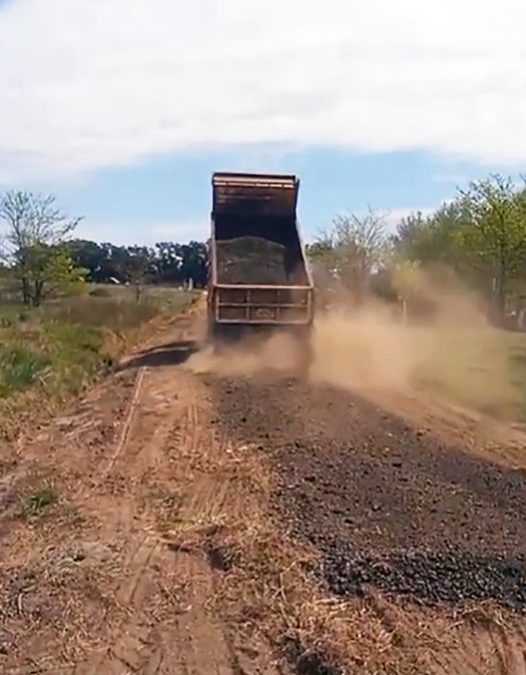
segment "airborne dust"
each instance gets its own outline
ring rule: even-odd
[[[474,297],[457,283],[440,286],[427,280],[426,292],[433,302],[433,312],[428,315],[403,318],[400,306],[371,300],[357,308],[343,294],[326,310],[317,314],[311,341],[312,356],[308,375],[312,382],[344,388],[373,398],[382,392],[416,395],[422,391],[464,406],[505,417],[514,415],[517,397],[508,341],[514,336],[492,327]],[[298,370],[302,361],[302,345],[294,338],[284,333],[264,339],[248,339],[235,345],[226,346],[217,352],[207,345],[188,360],[187,367],[198,373],[212,373],[225,377],[252,377],[260,373],[286,375]]]

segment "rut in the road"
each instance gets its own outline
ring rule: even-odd
[[[37,668],[39,672],[79,675],[111,675],[121,673],[177,675],[218,673],[222,675],[238,675],[242,663],[247,671],[273,675],[277,672],[268,649],[260,644],[248,654],[240,650],[211,604],[215,591],[215,572],[203,547],[185,548],[176,536],[194,533],[219,521],[228,499],[231,513],[240,505],[239,494],[228,486],[228,476],[207,471],[206,461],[215,466],[215,455],[224,452],[222,441],[207,421],[210,415],[206,392],[196,378],[169,362],[159,364],[148,356],[135,372],[126,370],[103,383],[69,416],[56,421],[26,449],[24,461],[28,469],[38,464],[41,475],[52,476],[61,497],[58,506],[31,529],[17,517],[12,520],[1,550],[0,614],[2,618],[0,672],[15,675]],[[178,342],[189,337],[176,325],[169,341]],[[70,512],[77,516],[73,523],[66,519]]]
[[[184,349],[191,349],[192,318],[158,340],[165,345],[135,355],[115,374],[93,390],[75,409],[35,435],[22,451],[18,468],[10,475],[15,502],[0,512],[0,672],[13,675],[32,672],[101,675],[136,673],[144,675],[275,675],[291,671],[275,654],[288,655],[297,673],[409,675],[526,675],[524,620],[501,605],[517,590],[517,579],[507,586],[500,575],[488,586],[488,570],[504,552],[510,570],[520,566],[526,534],[524,478],[521,473],[477,458],[464,448],[449,446],[345,392],[313,385],[300,378],[252,371],[250,379],[198,375],[181,366]],[[51,482],[60,499],[38,518],[24,519],[16,508],[16,500]],[[428,575],[445,550],[457,554],[433,580]],[[478,557],[482,566],[464,569],[458,562]],[[478,587],[473,575],[482,579],[483,594],[474,592]],[[407,562],[419,561],[417,572]]]

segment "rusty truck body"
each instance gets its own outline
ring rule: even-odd
[[[210,333],[217,335],[253,328],[290,329],[300,333],[309,331],[313,321],[313,285],[298,227],[297,212],[299,181],[295,175],[281,175],[226,173],[213,174],[212,180],[213,200],[209,249],[208,315]],[[262,238],[283,248],[284,254],[284,283],[254,283],[253,272],[250,280],[237,279],[235,283],[230,283],[218,262],[218,248],[230,241],[248,237]]]

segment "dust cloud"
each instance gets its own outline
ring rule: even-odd
[[[376,301],[370,301],[357,309],[342,301],[328,311],[316,322],[313,338],[314,358],[310,375],[313,380],[359,390],[377,389],[402,390],[411,389],[426,379],[431,379],[447,361],[451,367],[462,366],[460,352],[472,338],[475,342],[479,335],[492,330],[472,297],[466,292],[460,289],[438,292],[429,284],[426,290],[433,295],[433,314],[403,320],[402,307]]]
[[[317,315],[310,342],[309,377],[313,383],[330,385],[370,396],[382,391],[407,393],[411,395],[424,390],[455,403],[487,412],[500,412],[513,406],[516,395],[510,382],[509,348],[507,335],[489,325],[475,297],[459,285],[450,281],[438,287],[435,281],[425,279],[420,285],[424,299],[432,300],[433,312],[410,312],[404,321],[399,304],[369,301],[358,308],[341,296],[329,309]],[[268,338],[248,340],[216,350],[206,347],[192,356],[185,365],[195,373],[211,373],[225,377],[251,377],[263,373],[292,374],[304,365],[305,345],[289,334],[275,334]]]
[[[341,387],[354,389],[406,387],[410,382],[415,368],[429,357],[430,349],[422,339],[421,331],[410,329],[398,321],[394,320],[388,309],[380,305],[364,307],[358,312],[349,311],[345,306],[333,308],[316,322],[313,335],[313,361],[311,367],[310,376],[313,381],[331,384]]]
[[[286,333],[277,333],[264,339],[255,337],[246,339],[236,344],[223,344],[218,350],[211,346],[206,346],[191,356],[185,366],[197,374],[211,373],[224,377],[250,377],[262,372],[287,373],[293,372],[300,367],[302,351],[298,341],[292,336]]]

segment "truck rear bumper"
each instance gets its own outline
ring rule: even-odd
[[[216,324],[245,326],[249,325],[258,326],[307,326],[311,324],[313,319],[313,291],[311,287],[297,286],[229,286],[223,285],[214,287],[210,302],[210,312]]]

